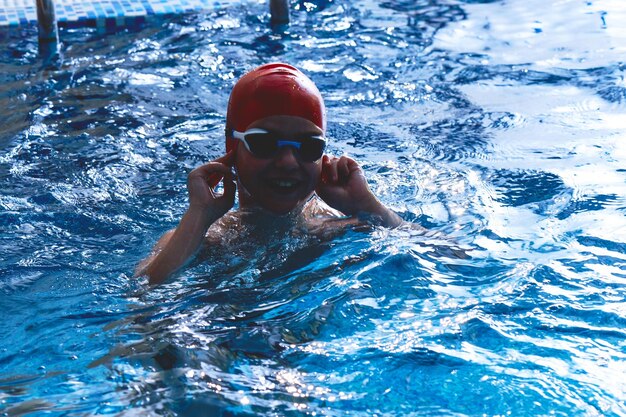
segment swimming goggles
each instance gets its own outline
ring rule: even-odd
[[[313,162],[319,160],[323,155],[326,145],[326,140],[322,135],[307,136],[301,139],[287,140],[280,139],[277,134],[258,128],[252,128],[242,132],[232,130],[232,137],[243,142],[247,150],[257,158],[262,159],[269,159],[275,157],[281,148],[288,146],[295,148],[300,159],[305,162]]]

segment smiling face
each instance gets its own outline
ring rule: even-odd
[[[299,158],[297,150],[289,146],[280,148],[272,158],[262,159],[256,157],[248,151],[243,143],[239,142],[237,149],[235,166],[237,171],[240,184],[239,193],[239,199],[241,208],[257,206],[276,214],[286,214],[306,201],[312,194],[315,189],[320,178],[321,168],[321,159],[314,162],[304,162]],[[249,125],[247,129],[256,128],[263,129],[274,134],[285,140],[292,140],[306,137],[323,135],[323,131],[311,121],[297,116],[270,116],[256,121]]]

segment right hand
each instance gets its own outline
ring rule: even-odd
[[[216,217],[221,217],[233,207],[236,192],[235,177],[231,169],[235,161],[235,152],[231,151],[225,155],[211,162],[205,164],[191,171],[188,176],[187,185],[189,196],[190,207],[196,207],[207,211],[211,211]],[[223,180],[223,193],[218,195],[215,191],[215,187]]]

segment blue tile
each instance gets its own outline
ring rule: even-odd
[[[184,13],[193,10],[220,7],[218,0],[55,0],[57,18],[64,23],[72,22],[72,26],[86,26],[93,27],[97,26],[108,30],[112,29],[113,23],[104,20],[108,18],[117,18],[116,26],[120,28],[144,24],[147,16]],[[37,14],[34,0],[0,0],[0,26],[15,25],[26,25],[30,23],[35,23]],[[103,22],[97,22],[99,18]]]

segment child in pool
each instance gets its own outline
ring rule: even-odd
[[[151,284],[160,283],[193,259],[202,247],[209,252],[218,245],[223,234],[231,234],[243,224],[248,227],[265,229],[269,237],[275,230],[297,229],[306,233],[318,233],[347,224],[359,225],[364,216],[384,226],[395,227],[402,223],[401,218],[381,203],[369,189],[363,171],[356,161],[346,156],[337,157],[324,154],[326,144],[325,133],[326,123],[323,99],[313,82],[296,68],[281,63],[263,65],[244,75],[233,88],[228,105],[226,125],[226,154],[193,170],[188,176],[189,207],[176,228],[168,232],[157,242],[151,255],[138,265],[137,274],[147,276]],[[231,211],[237,191],[239,199],[239,211]],[[224,191],[220,194],[214,189],[221,180]]]

